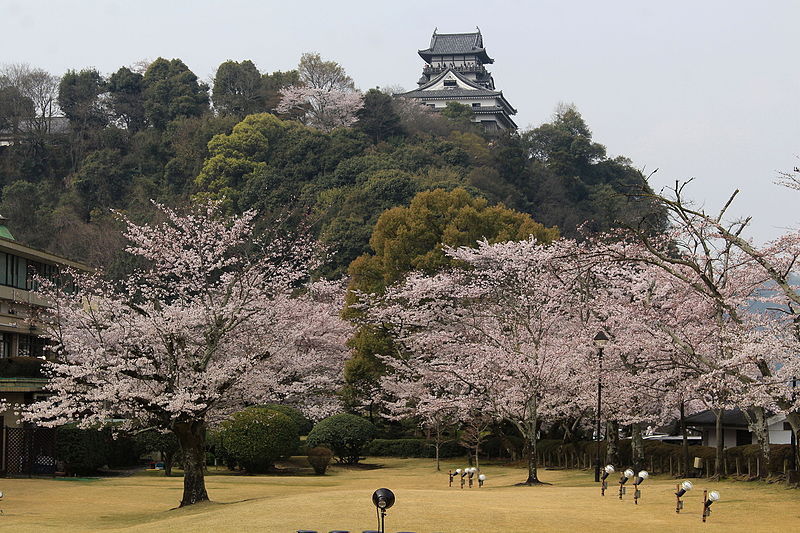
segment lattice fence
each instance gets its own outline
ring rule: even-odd
[[[56,434],[54,429],[50,428],[30,427],[20,428],[4,427],[5,435],[5,469],[8,476],[54,475],[56,468]]]

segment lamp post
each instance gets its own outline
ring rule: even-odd
[[[602,329],[594,337],[593,341],[598,350],[598,366],[597,389],[597,403],[595,424],[596,428],[595,438],[596,444],[596,454],[594,466],[595,468],[595,482],[600,482],[600,471],[601,467],[600,450],[600,439],[602,384],[602,365],[603,347],[610,340]]]

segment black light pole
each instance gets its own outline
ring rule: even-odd
[[[791,470],[798,470],[797,457],[798,453],[797,448],[796,436],[794,428],[790,427],[791,431],[791,435],[790,440],[792,456],[791,465]],[[792,399],[794,403],[795,398],[797,383],[797,377],[792,378]]]
[[[598,348],[598,366],[597,389],[596,428],[595,439],[596,443],[595,470],[595,482],[600,482],[600,469],[601,465],[600,450],[601,420],[602,377],[602,366],[603,348],[609,339],[605,332],[601,330],[595,335],[593,342]]]

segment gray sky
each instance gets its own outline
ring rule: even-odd
[[[395,85],[413,89],[424,64],[415,51],[427,47],[434,27],[441,32],[469,32],[480,26],[488,52],[497,61],[491,68],[497,86],[519,111],[515,119],[523,129],[548,121],[559,102],[574,102],[592,129],[595,140],[607,146],[610,155],[625,155],[646,172],[659,169],[651,181],[656,189],[680,179],[697,178],[689,193],[712,210],[720,207],[735,188],[742,190],[734,213],[754,215],[753,235],[759,240],[769,239],[800,222],[796,194],[772,184],[778,172],[800,165],[800,30],[800,2],[793,0],[738,1],[734,0],[529,1],[417,0],[390,1],[306,0],[295,1],[119,0],[0,0],[0,63],[26,62],[58,74],[72,68],[94,67],[107,74],[143,58],[180,57],[200,78],[209,80],[221,61],[252,59],[262,71],[293,69],[303,52],[315,51],[342,64],[360,88]]]

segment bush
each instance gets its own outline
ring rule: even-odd
[[[56,439],[56,459],[64,462],[67,475],[88,475],[93,474],[100,468],[108,463],[109,450],[107,433],[101,430],[87,429],[80,429],[73,425],[67,425],[57,428]]]
[[[331,460],[334,452],[327,448],[322,446],[311,448],[308,452],[308,461],[317,475],[324,475]]]
[[[270,409],[260,408],[249,408],[235,414],[223,423],[218,434],[225,451],[250,473],[266,472],[281,457],[290,455],[298,448],[299,440],[297,425],[289,416]]]
[[[364,451],[366,455],[373,456],[393,457],[416,458],[431,458],[435,457],[435,449],[433,445],[424,439],[404,438],[406,439],[374,439],[366,446]],[[455,442],[445,442],[440,447],[440,458],[446,458],[464,456],[465,450]]]
[[[363,448],[374,436],[376,431],[374,425],[364,418],[354,415],[344,413],[331,416],[317,423],[309,434],[306,442],[309,447],[325,446],[331,449],[339,462],[350,464],[358,463]]]
[[[299,435],[307,435],[313,427],[313,422],[309,419],[298,409],[282,404],[265,404],[258,407],[277,411],[290,417],[294,421],[298,428]]]

